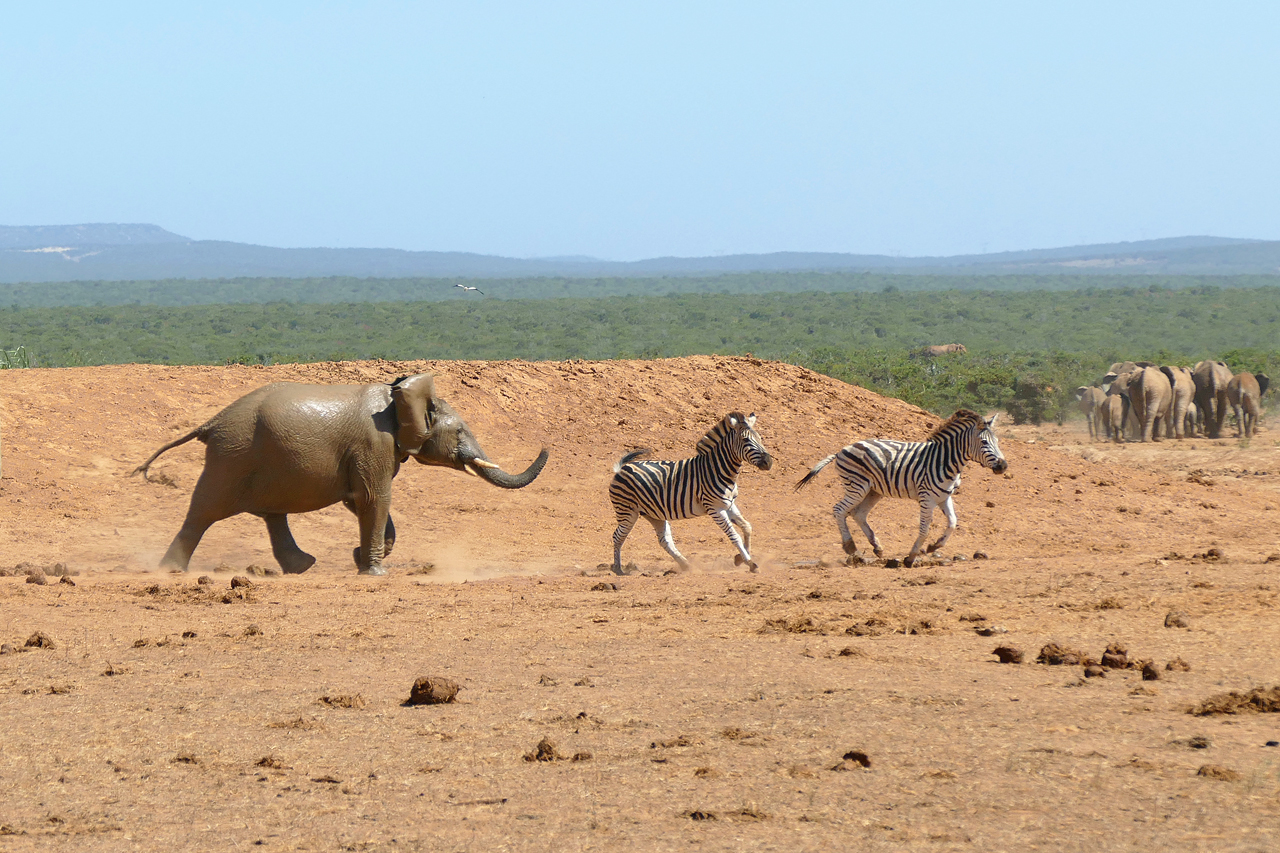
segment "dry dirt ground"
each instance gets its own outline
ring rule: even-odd
[[[999,429],[1010,470],[1003,478],[971,465],[956,501],[961,524],[944,556],[971,559],[923,566],[845,565],[829,510],[839,495],[833,470],[798,495],[791,486],[819,459],[857,437],[922,438],[936,420],[923,411],[791,366],[742,358],[703,357],[646,363],[354,363],[228,368],[135,366],[0,372],[3,461],[0,568],[65,565],[73,582],[27,583],[25,567],[0,584],[0,666],[0,850],[802,850],[1280,850],[1280,746],[1280,713],[1197,716],[1187,710],[1215,694],[1279,685],[1280,544],[1280,452],[1274,431],[1252,439],[1090,446],[1081,426]],[[375,382],[426,369],[495,459],[519,471],[545,443],[552,456],[539,481],[509,493],[454,472],[411,466],[396,480],[393,507],[400,536],[385,579],[357,577],[351,559],[356,523],[340,507],[294,519],[294,533],[320,562],[304,576],[260,576],[247,567],[274,567],[261,521],[243,516],[214,526],[185,576],[153,571],[183,515],[203,454],[198,442],[171,451],[153,467],[172,487],[125,476],[156,448],[266,381]],[[627,448],[653,446],[655,458],[687,456],[705,430],[730,409],[751,410],[779,465],[742,475],[740,504],[755,528],[758,575],[732,567],[732,548],[707,518],[675,523],[675,538],[695,567],[678,575],[644,523],[623,550],[638,571],[620,579],[597,567],[611,560],[610,466]],[[1128,668],[1085,679],[1083,666],[1035,663],[1050,641],[1099,657],[1112,642],[1159,670],[1154,682]],[[871,516],[892,558],[914,539],[916,508],[887,500]],[[463,686],[454,705],[403,706],[420,675],[449,677]],[[563,760],[527,761],[546,737]],[[999,664],[996,646],[1020,648],[1022,664]],[[52,647],[23,646],[42,631]],[[1173,611],[1187,627],[1165,627]]]

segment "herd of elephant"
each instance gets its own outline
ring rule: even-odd
[[[1113,364],[1099,385],[1078,387],[1076,397],[1087,421],[1091,440],[1108,439],[1121,442],[1128,436],[1145,441],[1159,440],[1162,429],[1165,437],[1181,439],[1198,435],[1215,439],[1221,436],[1228,406],[1234,412],[1238,437],[1250,438],[1254,435],[1261,410],[1261,399],[1269,387],[1267,374],[1233,373],[1223,361],[1201,361],[1193,367],[1158,366],[1148,362],[1121,362]]]

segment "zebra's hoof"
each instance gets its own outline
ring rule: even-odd
[[[856,555],[856,545],[852,540],[842,543],[842,548],[847,555],[854,556]]]
[[[753,561],[748,563],[750,573],[758,573],[759,569],[757,564]]]
[[[917,558],[915,555],[909,555],[902,560],[904,566],[909,568],[913,566]]]

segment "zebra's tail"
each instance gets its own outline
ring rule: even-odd
[[[797,491],[804,487],[818,475],[829,463],[835,459],[838,453],[834,453],[820,461],[812,468],[810,472],[795,485],[794,490]]]
[[[651,452],[651,448],[644,448],[625,454],[613,467],[613,474],[619,473],[622,467],[638,458],[647,455]]]

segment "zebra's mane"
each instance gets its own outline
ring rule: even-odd
[[[716,446],[722,442],[725,436],[732,432],[734,428],[728,423],[731,418],[736,418],[737,422],[741,425],[746,423],[746,415],[741,412],[734,411],[728,414],[709,430],[697,444],[695,453],[700,456],[711,454]]]
[[[974,427],[979,431],[985,428],[985,418],[970,410],[962,409],[957,411],[949,418],[931,432],[925,441],[935,441],[947,434],[961,431],[970,426]]]

